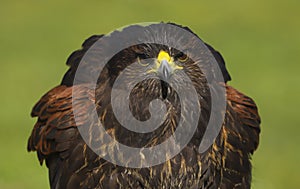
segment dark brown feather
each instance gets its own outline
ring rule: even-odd
[[[38,157],[41,164],[45,161],[49,171],[51,189],[80,188],[199,188],[205,189],[212,188],[250,188],[251,180],[251,168],[250,157],[256,149],[259,143],[260,121],[256,106],[252,99],[226,84],[221,84],[226,86],[227,106],[225,118],[220,132],[213,145],[204,153],[198,153],[198,147],[209,116],[209,90],[202,90],[206,85],[198,85],[197,91],[202,98],[201,104],[204,110],[199,121],[199,127],[190,143],[175,157],[162,164],[147,168],[138,169],[121,167],[106,161],[93,152],[84,141],[77,128],[96,125],[88,117],[87,113],[95,103],[98,113],[108,132],[124,144],[152,146],[161,142],[173,132],[160,128],[152,134],[139,136],[124,130],[119,126],[111,110],[110,98],[111,82],[100,82],[97,87],[95,100],[93,91],[87,82],[73,85],[74,76],[79,63],[85,53],[100,36],[93,36],[84,42],[82,49],[74,52],[69,58],[67,63],[70,67],[63,79],[62,83],[45,94],[33,108],[31,115],[38,118],[28,141],[28,151],[37,151]],[[147,119],[150,111],[143,105],[155,98],[162,98],[158,95],[143,97],[148,95],[146,88],[153,89],[149,86],[157,87],[156,81],[146,81],[132,91],[133,96],[130,104],[131,110],[139,119]],[[175,111],[178,104],[176,95],[170,90],[165,100],[169,109],[168,119],[164,124],[173,127],[178,121],[179,114]],[[132,60],[122,58],[131,50],[119,54],[113,58],[115,65],[123,64]],[[112,79],[112,74],[117,74],[113,67],[107,67],[103,73],[106,78]],[[194,71],[195,82],[201,81],[202,73]],[[74,89],[78,94],[76,103],[72,104],[72,93]],[[74,109],[81,113],[76,123],[74,119]],[[224,77],[228,81],[230,77],[224,65]],[[219,61],[224,62],[220,54]],[[209,46],[210,50],[214,53],[214,49]]]

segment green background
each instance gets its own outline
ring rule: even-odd
[[[222,53],[226,61],[233,80],[230,84],[254,98],[258,105],[260,114],[262,118],[262,129],[260,145],[253,158],[253,189],[300,188],[299,169],[300,120],[298,115],[300,86],[299,62],[300,46],[300,1],[296,0],[276,1],[245,0],[207,1],[148,0],[70,1],[51,1],[40,0],[18,1],[14,0],[6,1],[1,0],[0,8],[0,115],[0,189],[31,189],[48,188],[48,180],[46,167],[40,167],[35,154],[26,152],[26,144],[35,120],[29,117],[31,108],[38,99],[47,91],[58,84],[67,68],[65,62],[70,53],[79,48],[84,39],[93,34],[106,33],[125,25],[141,22],[158,21],[171,21],[188,26],[204,40],[212,45]]]

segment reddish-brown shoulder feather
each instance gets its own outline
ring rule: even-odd
[[[81,85],[71,87],[67,87],[62,85],[54,88],[44,95],[38,102],[34,107],[31,114],[34,117],[39,117],[34,127],[31,135],[28,141],[28,151],[37,151],[41,165],[46,156],[55,153],[59,154],[63,158],[68,156],[68,151],[71,146],[74,142],[77,136],[78,131],[75,127],[80,124],[81,121],[86,121],[86,117],[81,117],[78,119],[79,123],[75,124],[73,112],[72,95],[72,91],[74,87],[75,87],[77,92],[85,98],[90,96],[90,103],[77,103],[73,105],[79,110],[84,112],[94,101],[89,93],[89,89],[85,86]]]
[[[261,122],[257,107],[254,101],[249,97],[240,92],[234,88],[230,86],[226,86],[227,94],[228,106],[230,106],[235,113],[237,118],[237,120],[241,125],[242,129],[245,129],[248,135],[243,137],[244,138],[249,146],[248,147],[249,152],[252,153],[255,151],[258,146],[259,140],[260,126],[260,122]]]
[[[216,141],[215,145],[215,154],[219,155],[219,162],[221,169],[221,188],[250,188],[251,184],[251,168],[250,155],[256,150],[259,141],[260,125],[260,118],[258,114],[257,108],[253,100],[230,86],[226,85],[227,102],[227,106],[225,118],[219,137]]]

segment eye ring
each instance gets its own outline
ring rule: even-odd
[[[180,52],[174,56],[175,58],[176,59],[180,62],[186,62],[188,60],[188,56],[184,53],[182,52]]]
[[[149,63],[145,61],[141,61],[148,58],[146,54],[142,53],[138,53],[140,54],[137,54],[136,59],[137,57],[137,61],[140,65],[145,66],[149,65]]]

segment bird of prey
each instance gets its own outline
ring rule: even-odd
[[[161,44],[145,43],[134,45],[120,51],[109,60],[97,78],[95,90],[90,86],[89,80],[90,74],[83,75],[81,80],[74,82],[76,73],[80,63],[88,51],[104,35],[94,35],[84,42],[81,49],[72,53],[66,62],[69,67],[62,80],[61,84],[48,91],[37,103],[30,114],[37,119],[28,142],[28,151],[36,151],[41,166],[45,162],[49,170],[50,189],[82,189],[95,188],[99,189],[132,188],[136,189],[169,188],[219,189],[246,188],[251,188],[251,156],[258,147],[260,128],[260,119],[256,105],[252,99],[226,83],[231,80],[221,54],[212,47],[205,43],[207,49],[216,60],[223,76],[223,81],[213,81],[225,87],[226,103],[224,119],[219,132],[212,145],[204,152],[199,152],[198,148],[211,115],[211,94],[215,91],[209,90],[209,82],[200,69],[184,50],[180,50]],[[79,132],[79,128],[97,124],[91,120],[86,113],[95,105],[99,119],[108,134],[120,143],[137,148],[150,147],[160,144],[173,134],[180,119],[180,101],[176,92],[163,78],[170,78],[181,87],[180,79],[182,70],[186,73],[195,87],[197,94],[197,100],[201,106],[201,115],[197,121],[197,126],[193,136],[186,146],[176,155],[159,164],[146,167],[129,167],[117,165],[108,161],[92,150]],[[144,121],[150,118],[149,103],[155,99],[159,99],[166,104],[166,113],[164,122],[151,133],[137,133],[124,128],[116,118],[112,109],[111,97],[113,85],[120,73],[135,61],[143,65],[145,70],[142,74],[146,75],[157,74],[158,78],[148,78],[134,86],[129,97],[129,107],[132,114],[137,120]],[[182,37],[180,33],[165,31],[162,36],[149,34],[158,41],[165,39],[175,41]],[[132,66],[123,78],[135,78],[139,71]],[[89,62],[83,62],[83,68],[89,73],[100,71],[90,66]],[[181,49],[193,48],[194,42],[187,40]],[[182,28],[186,31],[193,32],[187,27],[168,23],[166,24]],[[78,94],[76,103],[72,103],[74,90]],[[81,115],[75,122],[74,110]],[[100,150],[110,148],[109,144],[100,146]],[[135,25],[127,28],[143,28],[147,26]],[[150,63],[142,63],[146,59],[151,59]],[[115,158],[120,158],[115,148]],[[88,135],[98,135],[91,131]]]

